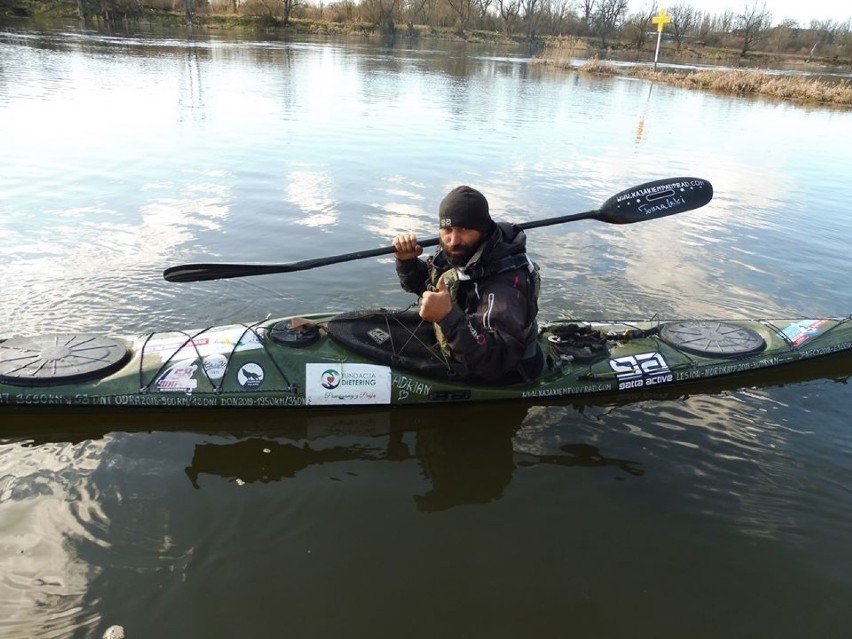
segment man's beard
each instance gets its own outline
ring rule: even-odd
[[[443,242],[441,242],[441,248],[449,264],[455,267],[465,267],[477,251],[478,246],[472,246],[464,245],[460,247],[461,251],[456,253],[451,253],[448,246]]]

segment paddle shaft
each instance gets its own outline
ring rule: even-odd
[[[248,264],[206,263],[190,264],[169,268],[164,273],[165,279],[172,282],[186,282],[224,279],[266,274],[285,273],[307,270],[323,266],[392,254],[396,251],[393,246],[377,248],[322,258],[315,258],[284,264]],[[520,224],[521,228],[532,228],[562,223],[568,221],[563,217]],[[417,241],[422,248],[437,246],[440,242],[438,237]],[[596,210],[576,215],[587,217]]]
[[[517,224],[523,229],[532,229],[586,219],[593,219],[614,224],[627,224],[659,218],[694,209],[704,205],[712,199],[713,189],[708,181],[696,178],[674,178],[645,183],[612,196],[599,209],[573,214]],[[320,258],[315,258],[284,264],[247,264],[205,263],[189,264],[167,268],[162,275],[167,281],[180,282],[205,281],[268,274],[296,272],[339,263],[392,254],[396,251],[393,246],[389,246]],[[440,241],[437,237],[417,242],[424,248],[438,245]]]

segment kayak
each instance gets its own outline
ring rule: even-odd
[[[538,379],[490,386],[464,379],[436,345],[432,327],[411,310],[369,309],[354,312],[304,315],[188,330],[171,330],[134,335],[62,334],[11,337],[0,342],[0,405],[20,407],[209,408],[280,408],[430,405],[504,400],[533,401],[647,393],[749,374],[750,379],[793,364],[836,356],[847,358],[852,350],[852,316],[802,319],[582,321],[565,319],[540,324],[538,338],[546,363]]]

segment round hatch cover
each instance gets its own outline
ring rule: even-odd
[[[665,342],[683,351],[694,354],[713,357],[728,357],[752,355],[761,352],[766,346],[764,339],[755,331],[749,328],[726,322],[714,321],[680,321],[662,325],[659,337]]]
[[[296,326],[289,320],[281,320],[273,325],[270,330],[270,335],[273,341],[281,345],[299,348],[311,345],[318,341],[320,335],[318,326],[314,324],[306,323]]]
[[[0,382],[9,384],[30,386],[63,384],[105,376],[118,369],[129,356],[128,348],[123,342],[109,337],[87,334],[56,334],[32,337],[15,337],[0,343]]]

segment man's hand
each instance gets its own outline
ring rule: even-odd
[[[395,258],[401,261],[405,261],[417,258],[422,254],[423,248],[417,244],[417,239],[415,234],[411,233],[405,233],[397,235],[394,239],[392,243],[395,250]]]
[[[435,322],[440,322],[452,309],[452,300],[442,276],[438,279],[438,291],[434,292],[430,291],[425,291],[422,296],[419,314],[424,321]]]

